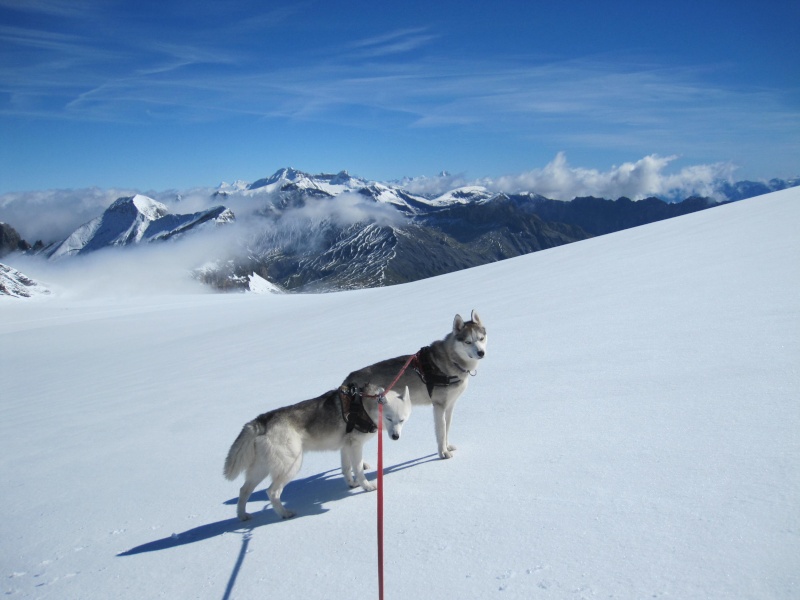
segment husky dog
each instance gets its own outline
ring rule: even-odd
[[[414,355],[401,356],[383,361],[350,373],[344,381],[345,385],[357,382],[364,382],[383,387],[388,386],[410,360],[408,367],[397,380],[398,385],[405,386],[410,390],[413,404],[433,404],[435,431],[439,456],[444,459],[451,458],[456,448],[449,443],[449,432],[456,402],[467,387],[469,375],[474,375],[478,362],[486,355],[487,333],[477,313],[473,309],[470,321],[465,322],[459,314],[455,316],[452,330],[445,338],[421,349]]]
[[[383,389],[376,386],[366,386],[362,388],[352,385],[327,392],[319,397],[267,412],[246,424],[230,448],[224,466],[224,476],[233,481],[243,470],[247,476],[240,490],[237,511],[238,518],[243,521],[252,518],[244,509],[249,498],[256,486],[268,476],[272,478],[267,493],[275,512],[284,519],[295,515],[281,504],[280,497],[285,486],[295,477],[301,466],[304,453],[310,451],[340,450],[343,477],[350,487],[360,486],[367,492],[377,488],[365,478],[362,452],[363,444],[376,434],[379,410],[377,402],[384,402],[383,419],[385,428],[393,440],[399,439],[403,425],[410,415],[411,404],[407,387],[402,396],[392,390],[383,395]]]

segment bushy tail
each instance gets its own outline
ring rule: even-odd
[[[225,460],[224,471],[224,476],[229,480],[233,480],[250,465],[251,465],[255,457],[255,439],[258,434],[263,432],[263,428],[260,429],[257,422],[249,422],[244,427],[232,445]]]

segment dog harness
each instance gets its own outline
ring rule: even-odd
[[[418,375],[427,388],[430,396],[432,396],[434,387],[446,387],[459,384],[462,378],[458,376],[450,376],[445,373],[434,363],[430,346],[425,346],[416,353],[412,361],[414,370]]]
[[[338,391],[342,415],[342,417],[346,424],[346,432],[349,433],[355,429],[362,433],[373,433],[377,432],[377,425],[372,421],[363,404],[363,397],[362,393],[355,384],[341,386]]]

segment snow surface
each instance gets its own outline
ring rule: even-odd
[[[394,287],[321,295],[181,295],[122,298],[52,296],[33,301],[0,297],[0,397],[0,477],[2,594],[11,598],[376,598],[376,494],[346,488],[334,453],[311,454],[283,498],[298,517],[280,522],[259,488],[248,505],[256,518],[244,526],[234,518],[238,486],[221,475],[224,456],[243,424],[265,410],[311,397],[336,386],[349,371],[379,359],[413,351],[448,332],[454,315],[476,308],[489,329],[488,354],[457,408],[451,438],[460,447],[452,461],[437,460],[430,409],[417,407],[399,442],[385,441],[386,598],[800,598],[800,235],[800,190],[793,189],[465,271]],[[377,445],[374,439],[364,452],[374,466]]]

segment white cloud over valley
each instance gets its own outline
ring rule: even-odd
[[[690,165],[671,172],[669,167],[680,158],[676,156],[661,157],[655,154],[648,155],[634,162],[627,162],[602,170],[570,165],[565,152],[559,152],[552,161],[543,167],[495,178],[471,179],[462,174],[455,175],[444,173],[436,177],[422,177],[403,182],[404,187],[410,192],[429,196],[442,194],[457,187],[479,184],[494,192],[513,193],[530,192],[554,199],[567,200],[583,196],[591,196],[615,199],[623,196],[636,200],[654,196],[672,200],[680,200],[696,195],[723,199],[716,190],[720,181],[731,181],[736,168],[732,163],[721,163]]]
[[[565,153],[561,152],[546,167],[486,182],[488,187],[497,191],[512,192],[530,191],[549,198],[568,200],[583,196],[592,196],[614,199],[624,196],[636,200],[651,196],[681,199],[695,195],[717,197],[715,186],[720,181],[730,181],[735,168],[732,164],[724,163],[687,166],[674,173],[667,172],[668,166],[679,158],[675,156],[664,157],[649,155],[635,162],[627,162],[604,171],[572,166],[568,163]]]

